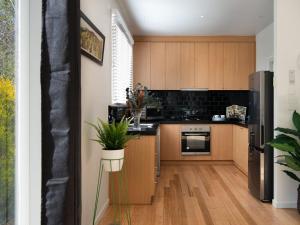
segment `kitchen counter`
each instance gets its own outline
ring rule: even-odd
[[[131,127],[129,127],[128,132],[128,134],[135,135],[156,135],[157,133],[157,128],[158,128],[160,124],[229,124],[236,125],[247,128],[248,126],[249,125],[245,122],[231,121],[219,121],[201,120],[164,120],[160,121],[146,121],[148,122],[143,121],[142,123],[150,123],[154,125],[151,127],[144,127],[140,130],[135,130]]]
[[[166,120],[158,122],[161,124],[229,124],[241,126],[247,128],[248,126],[249,125],[245,122],[233,121],[220,121],[202,120],[177,120],[179,121],[173,120]]]

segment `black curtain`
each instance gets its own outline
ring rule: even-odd
[[[42,216],[41,225],[79,225],[81,212],[81,190],[80,186],[81,182],[81,160],[80,153],[81,147],[80,138],[81,140],[80,126],[81,122],[80,77],[80,31],[79,27],[80,19],[79,0],[43,0],[43,23],[42,46],[41,78],[42,98]]]

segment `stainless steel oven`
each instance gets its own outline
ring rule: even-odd
[[[182,155],[210,155],[211,151],[210,150],[210,127],[206,125],[187,125],[182,127],[181,132],[181,151]]]

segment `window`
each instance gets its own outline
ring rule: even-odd
[[[133,40],[130,33],[127,28],[125,23],[120,14],[117,10],[113,10],[112,15],[112,103],[126,103],[126,88],[132,87],[132,75],[133,71],[132,70],[133,50],[132,46],[133,44]]]
[[[15,29],[16,13],[16,2],[13,0],[0,0],[0,225],[10,225],[15,224],[15,214],[14,210],[15,206],[15,194],[14,196],[15,188],[15,136],[15,83],[16,79],[15,74],[16,69],[15,66],[15,47],[16,33]]]

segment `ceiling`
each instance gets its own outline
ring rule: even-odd
[[[255,35],[265,27],[273,22],[273,0],[118,0],[122,12],[128,24],[129,28],[134,35]]]

